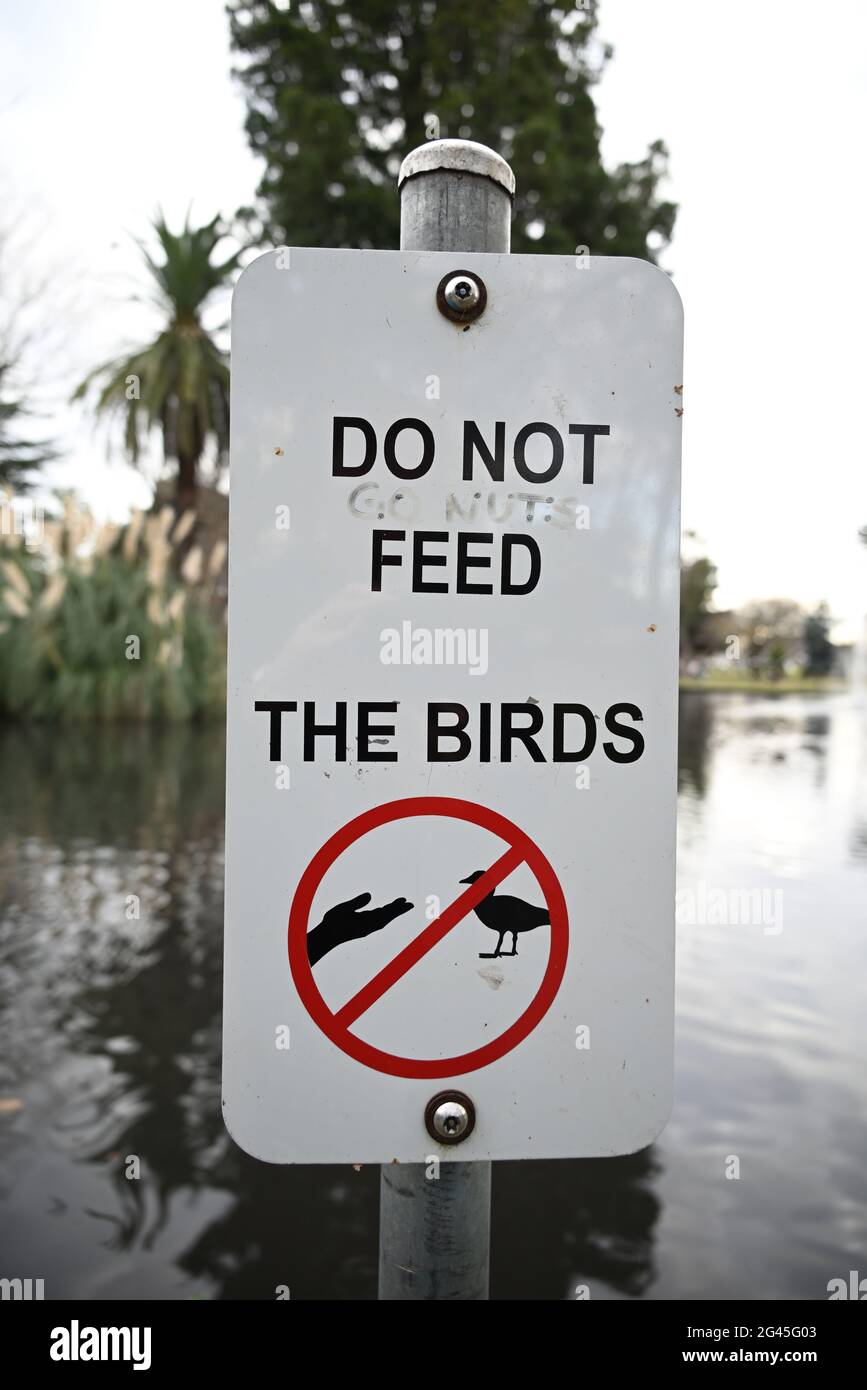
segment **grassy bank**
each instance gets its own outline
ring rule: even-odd
[[[786,675],[778,679],[762,677],[757,678],[742,672],[717,672],[705,677],[680,677],[680,687],[681,691],[703,691],[707,692],[736,691],[763,694],[810,693],[836,693],[846,689],[846,683],[838,678],[824,677],[809,677],[801,675]]]

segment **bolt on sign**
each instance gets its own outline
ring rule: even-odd
[[[255,261],[240,279],[233,306],[224,1107],[229,1132],[251,1154],[272,1162],[422,1162],[437,1154],[468,1160],[612,1155],[640,1149],[662,1130],[671,1102],[682,313],[668,276],[642,260],[282,248]]]

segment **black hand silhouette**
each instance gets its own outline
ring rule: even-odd
[[[361,911],[371,900],[371,893],[363,893],[352,899],[328,909],[319,925],[307,934],[308,957],[311,967],[331,950],[347,941],[361,939],[383,928],[394,919],[410,910],[414,905],[402,897],[380,907],[365,911]]]

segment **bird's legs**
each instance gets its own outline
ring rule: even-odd
[[[512,937],[513,943],[511,951],[502,954],[508,954],[512,956],[517,956],[517,932],[512,932]]]
[[[499,933],[499,936],[496,948],[493,953],[480,953],[479,958],[493,959],[497,958],[502,954],[509,954],[502,952],[502,945],[506,932],[504,931]]]

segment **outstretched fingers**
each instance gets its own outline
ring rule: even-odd
[[[370,903],[372,895],[369,893],[363,893],[348,901],[339,905],[339,909],[354,912]]]
[[[402,896],[383,906],[381,911],[388,914],[390,920],[409,911],[413,908],[414,904],[408,901]]]

